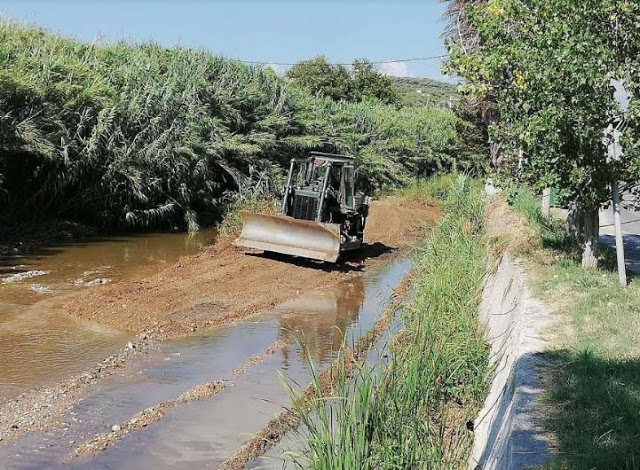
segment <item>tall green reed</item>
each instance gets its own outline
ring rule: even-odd
[[[376,368],[356,367],[352,374],[342,374],[337,389],[331,397],[323,397],[318,391],[316,407],[306,407],[300,410],[306,443],[300,465],[315,469],[381,469],[466,468],[473,437],[465,425],[477,415],[485,396],[488,361],[488,353],[476,316],[480,301],[482,281],[487,264],[487,253],[482,229],[483,207],[478,186],[466,177],[460,176],[451,182],[443,204],[444,216],[429,238],[425,240],[416,258],[415,294],[410,304],[402,310],[401,326],[393,341],[388,364]]]
[[[350,104],[321,99],[294,87],[271,70],[246,65],[199,50],[179,47],[165,48],[153,43],[86,44],[45,31],[0,19],[0,224],[51,218],[71,219],[108,227],[145,227],[155,225],[183,225],[195,230],[202,221],[218,219],[228,207],[228,192],[240,192],[253,167],[260,171],[275,166],[282,172],[290,158],[302,156],[312,149],[353,154],[357,157],[359,185],[367,189],[401,186],[412,177],[450,168],[466,152],[456,130],[459,120],[448,110],[425,108],[398,109],[377,102]]]

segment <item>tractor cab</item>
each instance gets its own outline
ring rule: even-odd
[[[355,170],[352,157],[316,152],[311,152],[310,157],[306,159],[295,159],[291,160],[290,174],[291,178],[287,183],[283,200],[282,213],[298,219],[340,223],[340,214],[344,215],[357,210],[355,192]],[[364,197],[360,196],[360,203],[364,203]]]

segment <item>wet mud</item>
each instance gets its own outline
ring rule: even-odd
[[[215,233],[206,231],[196,236],[174,233],[132,235],[90,239],[42,249],[19,255],[0,258],[0,402],[36,387],[47,385],[88,370],[132,340],[135,335],[115,325],[102,325],[69,315],[62,307],[63,303],[111,282],[124,281],[153,273],[161,266],[176,262],[180,257],[196,253],[215,241]]]
[[[172,337],[210,330],[224,324],[242,320],[255,313],[271,309],[282,303],[319,288],[327,288],[339,282],[359,277],[366,270],[382,265],[414,244],[424,227],[432,225],[439,216],[439,209],[421,199],[389,198],[373,202],[365,231],[365,246],[338,264],[323,263],[282,255],[267,254],[239,249],[231,244],[232,239],[222,239],[199,255],[189,257],[144,279],[107,285],[65,303],[64,307],[72,315],[104,325],[125,328],[133,332],[154,329],[159,336]]]
[[[293,258],[238,250],[225,241],[173,263],[152,261],[124,273],[107,264],[91,268],[79,264],[56,279],[43,275],[5,284],[18,286],[22,295],[12,294],[9,315],[0,314],[0,340],[3,325],[24,317],[27,323],[15,329],[19,333],[32,331],[29,312],[53,320],[52,328],[34,328],[38,331],[64,331],[75,352],[64,352],[69,358],[69,368],[53,353],[43,354],[55,364],[48,378],[45,358],[40,371],[27,373],[24,377],[39,377],[7,391],[4,403],[0,394],[0,459],[7,469],[70,469],[205,468],[246,468],[264,454],[271,456],[297,424],[292,407],[291,387],[305,396],[313,374],[320,373],[327,393],[331,391],[332,364],[345,344],[351,361],[363,360],[369,347],[385,335],[399,303],[408,295],[407,277],[412,267],[406,253],[426,227],[437,221],[439,210],[419,200],[390,199],[374,204],[367,235],[371,241],[364,250],[335,267]],[[24,272],[39,270],[61,273],[62,268],[24,263]],[[35,363],[44,347],[19,345]],[[41,386],[63,375],[72,379],[50,386]],[[0,377],[11,377],[10,367],[0,364]],[[58,328],[63,320],[77,326]],[[102,363],[107,351],[117,352]],[[36,281],[43,289],[31,288]]]
[[[326,291],[314,291],[296,301],[287,302],[253,320],[219,328],[212,333],[163,342],[153,360],[135,373],[119,376],[100,386],[72,408],[63,421],[67,426],[36,435],[28,435],[0,448],[0,458],[7,459],[7,468],[39,468],[44,454],[50,468],[134,469],[144,464],[159,468],[191,468],[198,465],[209,468],[238,468],[264,452],[296,424],[286,412],[292,401],[285,382],[303,391],[311,379],[310,358],[319,370],[328,369],[343,343],[355,346],[374,330],[386,311],[398,301],[397,292],[412,266],[407,259],[396,259],[365,278],[341,283]],[[202,384],[209,384],[216,392],[210,396],[185,399]],[[256,436],[271,434],[268,446],[255,446]],[[317,313],[311,307],[321,296]]]

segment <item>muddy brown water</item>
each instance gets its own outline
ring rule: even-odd
[[[351,279],[328,289],[309,292],[249,321],[224,326],[206,334],[165,342],[160,345],[161,349],[131,375],[114,377],[93,391],[64,418],[65,427],[47,433],[30,435],[0,447],[0,459],[7,469],[67,468],[74,469],[172,469],[217,468],[291,402],[285,383],[303,389],[311,380],[311,371],[306,352],[307,350],[317,370],[327,367],[335,357],[343,342],[354,342],[373,327],[393,299],[393,291],[411,270],[411,261],[399,258],[363,277]],[[65,461],[78,445],[98,433],[109,432],[112,425],[126,422],[138,411],[175,397],[194,385],[224,379],[226,387],[213,397],[170,409],[163,419],[127,436],[104,451],[90,456]],[[246,363],[250,357],[261,354],[279,339],[292,339],[293,335],[299,339],[248,368],[245,374],[235,378],[234,370]]]
[[[129,338],[127,333],[79,320],[61,312],[58,305],[66,298],[82,290],[100,288],[99,284],[144,276],[161,265],[175,262],[179,257],[195,253],[215,240],[214,231],[204,231],[192,236],[182,233],[141,234],[87,239],[83,241],[45,248],[35,252],[0,259],[0,400],[9,398],[31,388],[62,380],[72,375],[85,371],[126,344]],[[38,274],[31,277],[20,278],[30,274]]]

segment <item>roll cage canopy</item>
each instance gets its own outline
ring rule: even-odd
[[[355,157],[351,156],[319,152],[310,152],[308,158],[297,158],[291,159],[291,162],[300,163],[310,163],[317,159],[323,161],[323,163],[327,163],[336,164],[342,166],[354,166]]]

